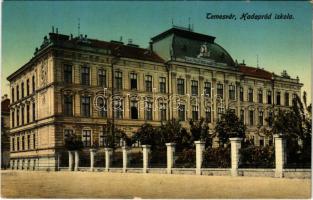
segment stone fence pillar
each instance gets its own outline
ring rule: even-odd
[[[275,136],[274,134],[275,148],[275,177],[282,178],[283,176],[283,171],[284,165],[286,161],[285,156],[286,155],[285,150],[285,139],[280,135],[276,134]]]
[[[78,171],[79,165],[79,155],[78,151],[74,151],[75,158],[75,162],[74,171]]]
[[[231,146],[231,175],[234,176],[238,176],[238,168],[240,156],[239,151],[241,147],[241,144],[242,138],[230,138]]]
[[[149,156],[151,145],[142,145],[143,151],[143,173],[147,173],[147,170],[149,166]]]
[[[107,171],[108,172],[110,167],[111,161],[110,159],[111,155],[112,148],[107,148],[103,149],[105,150],[105,171]]]
[[[125,146],[122,147],[123,162],[123,172],[125,173],[127,171],[128,159],[128,154],[129,148]]]
[[[95,151],[96,153],[95,149],[90,149],[90,171],[94,171],[94,163]]]
[[[172,169],[174,164],[174,160],[175,148],[175,143],[166,143],[167,151],[167,173],[170,174],[172,173]]]
[[[197,175],[201,175],[201,170],[203,159],[203,152],[205,148],[205,142],[201,141],[195,141],[194,144],[195,142],[196,150],[196,173]]]
[[[68,151],[69,161],[68,160],[69,164],[69,169],[67,170],[72,171],[73,171],[73,152],[72,151]],[[35,168],[35,164],[34,162],[34,166]]]

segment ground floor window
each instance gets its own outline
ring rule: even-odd
[[[91,130],[83,130],[82,137],[82,141],[84,146],[86,147],[90,147],[91,145]]]

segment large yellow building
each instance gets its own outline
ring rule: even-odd
[[[280,76],[259,68],[248,67],[244,63],[239,64],[233,60],[226,50],[214,42],[215,37],[193,32],[192,30],[174,27],[152,38],[148,50],[131,43],[125,44],[119,41],[113,41],[109,42],[91,39],[86,36],[75,37],[52,32],[45,38],[40,48],[36,48],[34,57],[22,67],[8,77],[11,89],[10,119],[11,167],[22,169],[55,169],[58,164],[58,153],[64,150],[64,138],[69,134],[73,133],[80,136],[86,148],[95,145],[104,146],[104,133],[103,129],[109,120],[114,120],[114,124],[129,134],[135,132],[145,121],[155,126],[159,126],[162,121],[174,118],[179,119],[184,127],[188,127],[188,119],[198,120],[202,117],[207,119],[212,130],[220,115],[228,108],[232,109],[247,125],[247,136],[254,139],[255,145],[263,145],[270,144],[272,140],[264,136],[260,130],[269,126],[265,119],[273,115],[274,109],[289,107],[295,95],[299,95],[302,85],[298,79],[290,78],[286,72]],[[215,140],[213,145],[218,144]]]

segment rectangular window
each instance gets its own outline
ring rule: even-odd
[[[64,83],[72,83],[72,66],[70,65],[65,65],[64,68]]]
[[[24,98],[24,82],[21,83],[21,88],[22,98]]]
[[[254,89],[250,88],[248,90],[248,100],[249,102],[253,102],[253,90]]]
[[[137,74],[135,73],[131,73],[130,75],[131,89],[132,90],[137,90]]]
[[[115,83],[114,81],[115,85],[115,89],[120,90],[122,90],[122,72],[118,71],[116,71],[115,74]]]
[[[33,134],[33,149],[36,149],[36,136],[37,135]]]
[[[83,130],[82,135],[82,141],[84,146],[86,147],[90,147],[91,145],[91,130]]]
[[[90,71],[89,67],[85,66],[82,66],[81,71],[81,84],[84,85],[90,85]]]
[[[259,142],[260,142],[260,145],[261,147],[264,146],[264,138],[261,138]]]
[[[84,96],[82,96],[81,99],[81,116],[86,117],[90,117],[90,97]]]
[[[21,140],[22,144],[22,150],[25,150],[25,138],[26,137],[22,136],[22,142]]]
[[[36,89],[35,84],[36,86],[35,81],[35,76],[32,76],[32,91],[34,94]]]
[[[285,95],[285,106],[289,106],[289,93],[286,92]]]
[[[192,96],[197,96],[198,94],[198,81],[192,80],[191,83],[191,90]]]
[[[161,121],[166,121],[167,117],[166,116],[166,104],[164,103],[160,103],[160,117]]]
[[[180,95],[184,95],[185,94],[184,79],[177,79],[177,93]]]
[[[277,92],[276,101],[277,105],[281,105],[281,95],[280,97],[281,93],[279,92]]]
[[[103,130],[102,132],[101,130],[99,137],[99,146],[101,147],[105,147],[106,145],[106,135]]]
[[[209,123],[211,123],[211,107],[207,107],[206,110],[205,114],[206,116],[206,121]]]
[[[250,121],[250,126],[253,126],[254,124],[254,111],[250,110],[249,113],[249,121],[250,119],[249,123]]]
[[[99,116],[102,117],[106,118],[107,116],[107,100],[103,98],[98,98],[97,101],[97,106],[99,111],[98,112]]]
[[[224,94],[223,89],[223,84],[219,83],[217,85],[217,96],[221,98],[223,98],[223,92]]]
[[[33,116],[33,121],[37,120],[36,119],[36,111],[35,102],[33,102],[32,105],[32,116],[33,114],[32,118]]]
[[[147,92],[152,92],[152,76],[148,75],[146,76],[145,77],[145,87]]]
[[[24,107],[21,107],[21,117],[22,125],[24,125],[25,114],[24,116],[25,113],[24,110]]]
[[[16,140],[17,144],[17,151],[21,150],[20,149],[20,141],[18,136],[17,138],[17,142]]]
[[[64,134],[63,139],[65,143],[65,139],[66,141],[72,134],[73,136],[73,130],[71,129],[64,129]]]
[[[152,102],[145,102],[145,119],[148,120],[152,120],[152,110],[153,112],[152,106]]]
[[[160,77],[159,80],[160,93],[166,93],[166,78],[164,77]]]
[[[261,111],[259,111],[259,125],[262,126],[263,126],[263,112]]]
[[[30,93],[30,90],[29,79],[27,79],[26,83],[26,87],[27,97]]]
[[[267,104],[272,104],[272,92],[271,91],[267,91]]]
[[[136,101],[131,101],[131,110],[130,108],[131,112],[131,119],[138,119],[138,102]]]
[[[224,108],[218,108],[218,119],[220,120],[224,112]]]
[[[211,82],[205,82],[204,87],[204,95],[208,97],[211,97]]]
[[[30,106],[28,103],[26,106],[26,118],[28,124],[30,121]]]
[[[240,111],[240,119],[243,123],[244,121],[244,110],[242,108]]]
[[[192,106],[192,118],[194,121],[198,120],[198,106]]]
[[[104,87],[106,87],[106,71],[103,69],[99,69],[98,72],[98,85]]]
[[[30,135],[27,135],[27,149],[31,149],[30,142],[31,138],[30,140]]]
[[[18,101],[19,99],[19,86],[17,84],[16,89],[16,95]]]
[[[17,121],[17,126],[21,125],[20,124],[20,119],[19,121],[20,117],[19,108],[17,108],[17,114],[16,112],[17,117],[16,115]]]
[[[244,100],[244,91],[243,87],[240,87],[240,101],[243,102]]]
[[[115,100],[114,101],[114,115],[116,119],[123,119],[123,101],[119,99]]]
[[[178,109],[178,113],[179,121],[185,121],[185,105],[179,105]]]
[[[65,95],[64,98],[64,115],[67,116],[72,116],[73,114],[73,103],[72,96],[70,95]]]
[[[236,97],[235,96],[236,92],[235,87],[234,85],[229,85],[229,99],[231,100],[235,100]]]
[[[296,100],[297,96],[298,95],[294,93],[292,96],[292,104],[294,107],[294,101]]]
[[[15,113],[16,112],[12,111],[12,116],[11,114],[12,122],[12,127],[15,127]]]
[[[269,127],[272,127],[273,119],[273,113],[271,112],[269,112],[268,123]]]
[[[263,103],[263,93],[262,89],[259,89],[258,92],[258,103]]]
[[[12,100],[12,104],[15,100],[14,97],[14,88],[12,87],[11,92]]]
[[[12,137],[11,142],[11,151],[15,151],[15,139],[16,138]]]

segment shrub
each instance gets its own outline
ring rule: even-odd
[[[273,146],[260,147],[250,145],[252,146],[244,147],[246,148],[241,148],[239,152],[240,154],[240,167],[253,168],[274,168],[275,166],[275,150]]]
[[[230,146],[228,145],[227,147],[209,148],[208,148],[204,151],[203,158],[203,162],[202,166],[205,167],[210,167],[225,168],[230,167],[230,158],[231,160],[230,151]]]

